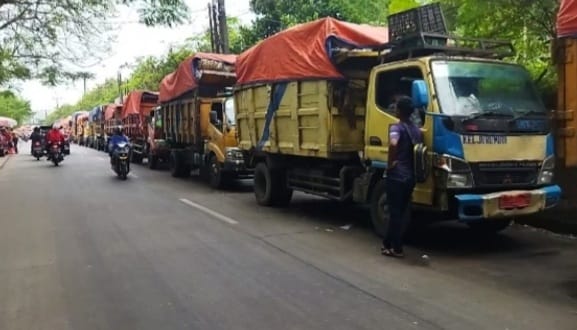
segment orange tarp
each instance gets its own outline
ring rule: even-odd
[[[561,0],[560,7],[557,16],[556,28],[558,37],[577,36],[577,0]]]
[[[236,64],[237,83],[241,85],[260,82],[281,81],[319,78],[324,79],[342,78],[342,76],[332,63],[329,55],[331,46],[337,44],[341,47],[354,48],[376,47],[388,42],[388,32],[387,28],[343,22],[333,18],[328,17],[322,19],[298,25],[278,33],[262,41],[240,55]]]
[[[126,97],[123,106],[121,116],[122,120],[123,119],[130,115],[137,114],[144,115],[147,110],[149,112],[152,107],[156,106],[158,99],[158,93],[149,91],[131,91]]]
[[[120,107],[120,105],[114,104],[109,104],[106,106],[105,113],[105,120],[109,120],[114,118],[115,111],[117,107]]]
[[[177,98],[190,91],[194,90],[197,86],[197,82],[195,76],[195,70],[196,62],[203,59],[216,61],[231,65],[235,65],[234,64],[238,55],[205,53],[197,53],[189,57],[179,64],[177,70],[164,77],[161,82],[159,88],[159,102],[165,102]]]

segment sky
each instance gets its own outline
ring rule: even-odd
[[[154,27],[147,27],[138,23],[138,16],[134,11],[124,7],[119,7],[119,17],[113,20],[120,22],[115,41],[112,45],[113,52],[104,58],[102,62],[97,65],[86,70],[95,74],[95,79],[87,81],[87,91],[111,77],[116,77],[119,69],[124,77],[130,73],[130,68],[120,68],[124,63],[132,64],[139,57],[152,55],[156,56],[165,54],[171,46],[181,45],[186,38],[199,34],[208,28],[209,24],[207,4],[210,0],[185,0],[190,9],[190,24],[178,26],[174,28]],[[32,110],[37,113],[36,118],[43,118],[45,113],[49,113],[55,109],[57,105],[76,103],[83,95],[83,81],[79,81],[56,87],[47,87],[36,81],[28,81],[20,84],[19,88],[21,96],[30,101]],[[225,2],[227,17],[238,17],[242,23],[250,23],[254,17],[249,8],[249,0],[229,0]],[[146,37],[146,42],[141,41]]]

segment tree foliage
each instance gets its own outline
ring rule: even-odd
[[[309,21],[328,16],[349,22],[382,25],[386,23],[387,10],[386,10],[389,0],[359,0],[355,1],[345,0],[250,0],[250,9],[258,16],[253,22],[252,28],[240,30],[244,35],[244,40],[249,43],[253,44],[261,40],[293,25]]]
[[[107,22],[114,16],[117,5],[131,5],[136,6],[142,22],[147,25],[166,25],[170,26],[183,22],[188,10],[183,0],[17,0],[0,0],[0,84],[5,84],[14,79],[23,79],[38,78],[48,84],[55,84],[63,79],[77,79],[74,68],[89,66],[99,60],[99,55],[107,49],[107,43],[112,35],[111,30],[113,26]]]
[[[10,91],[2,91],[0,94],[0,116],[3,116],[13,118],[21,124],[32,115],[32,111],[29,102],[21,98],[17,95]]]

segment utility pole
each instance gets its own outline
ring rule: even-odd
[[[122,78],[120,70],[118,72],[118,78],[117,76],[118,84],[118,88],[120,103],[122,104],[123,95],[122,92]]]
[[[225,0],[217,0],[218,8],[218,19],[219,35],[222,48],[221,47],[221,52],[225,54],[229,54],[229,46],[228,31],[226,14],[225,7]]]
[[[208,12],[210,29],[211,49],[212,53],[216,53],[216,47],[217,41],[216,43],[215,27],[215,23],[213,20],[213,12],[214,12],[212,3],[208,3]]]
[[[216,0],[212,0],[211,7],[211,16],[213,28],[211,32],[211,34],[214,38],[215,49],[214,52],[217,53],[222,53],[222,45],[220,31],[219,27],[218,4]]]

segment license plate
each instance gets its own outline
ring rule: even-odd
[[[499,208],[507,210],[517,209],[521,209],[527,207],[531,204],[531,194],[527,193],[526,194],[504,195],[499,198]]]

